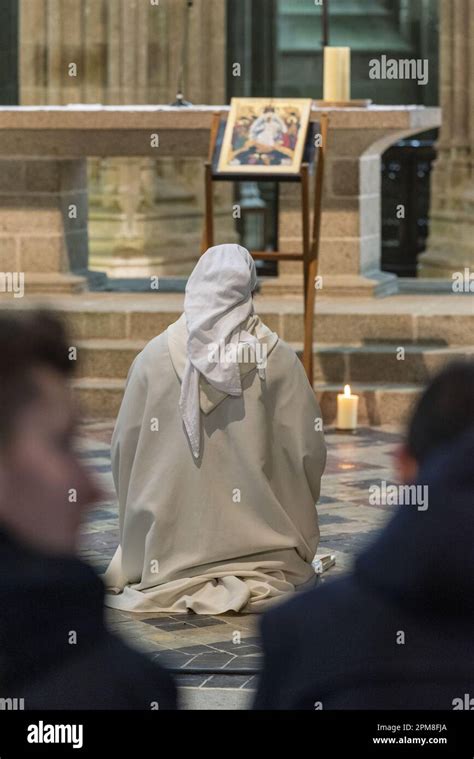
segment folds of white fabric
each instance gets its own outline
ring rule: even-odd
[[[243,562],[227,565],[215,566],[209,571],[196,576],[177,579],[158,586],[146,587],[146,583],[128,584],[121,570],[121,550],[120,545],[106,573],[106,583],[109,589],[107,606],[126,611],[184,613],[192,611],[198,614],[219,614],[231,611],[247,613],[264,611],[273,603],[295,590],[295,585],[288,579],[288,561],[256,561],[252,563]],[[311,581],[314,575],[311,567],[307,567],[305,584]]]
[[[320,409],[300,362],[294,352],[254,318],[252,332],[271,344],[263,381],[253,365],[241,370],[243,394],[234,398],[200,382],[202,451],[199,460],[193,457],[178,406],[184,361],[179,365],[179,327],[152,340],[133,363],[112,441],[112,468],[119,502],[120,544],[104,578],[107,589],[106,605],[136,612],[159,611],[184,612],[189,609],[202,614],[216,614],[228,611],[260,611],[313,579],[311,563],[317,549],[319,534],[316,506],[326,455],[324,441],[319,425]]]

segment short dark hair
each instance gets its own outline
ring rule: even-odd
[[[407,450],[420,465],[435,449],[455,440],[474,426],[474,360],[454,361],[441,371],[431,382],[421,397],[415,408],[409,426],[407,440]]]
[[[69,360],[66,332],[60,320],[49,311],[41,309],[29,309],[22,311],[0,311],[0,445],[5,445],[10,439],[19,409],[32,400],[39,391],[34,378],[34,370],[43,367],[55,370],[66,377],[73,372],[74,362]]]

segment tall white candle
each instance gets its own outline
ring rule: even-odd
[[[350,84],[351,68],[350,47],[334,47],[326,46],[324,49],[324,92],[323,97],[325,101],[334,102],[346,102],[350,100]]]
[[[359,396],[352,394],[350,386],[346,385],[344,389],[344,394],[338,394],[337,399],[337,429],[342,430],[353,430],[357,428],[358,404]]]

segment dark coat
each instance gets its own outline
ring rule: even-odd
[[[323,583],[319,587],[268,612],[263,618],[261,629],[264,649],[264,669],[255,705],[259,709],[443,709],[464,708],[460,705],[466,694],[474,698],[474,430],[456,444],[439,451],[421,471],[419,482],[429,486],[429,506],[425,512],[408,505],[398,506],[396,514],[374,543],[356,561],[354,572],[347,577]]]
[[[148,710],[153,708],[176,709],[176,690],[171,676],[109,632],[105,627],[103,606],[104,592],[103,584],[92,568],[76,558],[44,556],[20,545],[2,533],[0,537],[0,699],[24,699],[24,709],[123,709]],[[12,708],[8,703],[1,708]]]

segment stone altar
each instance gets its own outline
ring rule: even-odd
[[[205,105],[182,109],[169,106],[97,106],[76,104],[71,106],[0,107],[0,269],[24,271],[29,292],[76,292],[86,288],[88,271],[87,182],[86,158],[111,156],[161,158],[204,158],[207,153],[212,114],[227,108]],[[320,267],[325,294],[351,295],[386,294],[397,290],[397,277],[380,271],[380,156],[389,146],[400,139],[439,126],[441,109],[416,106],[372,106],[367,108],[330,108],[330,134],[323,203]],[[280,199],[279,248],[288,252],[298,249],[301,230],[295,187],[288,185]],[[288,295],[302,290],[300,266],[291,262],[280,266],[279,277],[264,284],[264,291]],[[318,121],[318,108],[313,107],[312,120]]]

